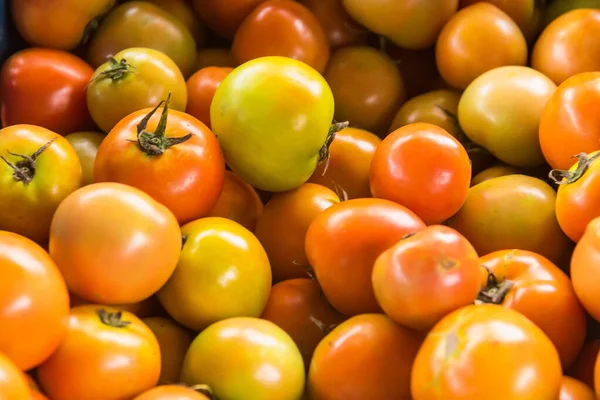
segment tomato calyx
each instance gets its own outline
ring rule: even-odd
[[[190,139],[193,135],[190,133],[182,137],[166,137],[165,135],[167,124],[169,104],[170,104],[171,93],[169,93],[167,99],[162,101],[143,118],[137,126],[137,144],[147,155],[152,156],[161,155],[169,148],[175,145],[183,143]],[[160,120],[154,132],[147,132],[146,130],[148,122],[157,110],[157,109],[164,104]]]
[[[475,301],[475,304],[501,304],[512,287],[514,286],[514,282],[510,280],[505,280],[500,283],[494,273],[484,266],[488,274],[487,279],[486,287],[481,290],[478,295]]]
[[[558,185],[574,183],[582,177],[592,164],[596,158],[600,157],[600,152],[597,153],[590,157],[588,154],[582,152],[572,157],[578,159],[577,165],[574,171],[555,169],[551,170],[548,176]]]
[[[330,128],[327,136],[325,142],[319,151],[319,157],[318,164],[319,164],[325,161],[326,162],[325,167],[323,171],[323,176],[328,169],[330,158],[330,154],[329,149],[335,138],[336,133],[348,127],[350,123],[347,121],[338,123],[334,121]]]
[[[23,159],[14,164],[1,155],[0,157],[13,171],[13,177],[17,182],[22,182],[26,185],[32,182],[36,172],[36,160],[56,139],[55,137],[37,150],[30,156],[8,152],[11,155]]]
[[[113,81],[119,80],[123,78],[135,70],[135,66],[131,65],[124,57],[118,62],[112,55],[108,57],[111,64],[109,68],[101,72],[95,77],[93,78],[91,82],[106,78],[110,79]]]
[[[131,324],[131,321],[127,321],[122,319],[122,311],[113,312],[109,312],[102,308],[97,310],[97,314],[103,324],[113,327],[118,328],[122,328],[126,327]]]
[[[322,335],[327,335],[334,329],[339,325],[337,324],[330,324],[328,325],[318,319],[312,315],[307,316],[311,322],[324,334]]]

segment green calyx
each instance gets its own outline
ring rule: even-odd
[[[114,58],[113,56],[109,56],[109,60],[110,64],[109,68],[99,73],[94,77],[90,83],[100,80],[105,79],[111,79],[112,81],[116,81],[122,79],[131,73],[135,73],[135,67],[128,62],[124,57],[119,61]]]
[[[22,159],[16,163],[12,163],[3,156],[0,157],[13,171],[13,177],[15,181],[22,182],[26,185],[32,182],[36,172],[36,163],[37,159],[56,139],[55,137],[30,155],[25,155],[8,152],[11,155]]]
[[[591,156],[587,154],[582,152],[572,157],[578,159],[577,166],[573,171],[556,169],[551,170],[549,174],[549,178],[553,180],[557,185],[568,184],[573,183],[577,181],[582,177],[592,164],[596,158],[600,157],[600,152],[597,153]]]

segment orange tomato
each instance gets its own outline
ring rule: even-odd
[[[161,309],[162,308],[155,295],[136,303],[112,305],[112,307],[120,310],[129,312],[140,318],[153,317],[165,312]],[[70,293],[70,308],[82,305],[98,304],[80,298]]]
[[[247,16],[259,5],[266,0],[231,0],[227,1],[219,0],[191,0],[195,10],[201,17],[205,24],[217,33],[225,38],[231,39]]]
[[[205,48],[198,51],[196,60],[195,69],[197,71],[203,68],[210,67],[234,67],[236,66],[235,62],[231,56],[230,52],[226,49],[216,48]]]
[[[314,14],[324,29],[329,42],[330,47],[334,49],[354,45],[361,45],[366,44],[368,38],[369,32],[352,19],[344,7],[342,0],[303,0],[304,5]]]
[[[567,372],[568,375],[582,382],[590,387],[594,387],[594,373],[596,360],[600,351],[600,339],[595,339],[585,343],[580,351],[578,356]]]
[[[508,175],[519,174],[519,171],[512,167],[504,165],[494,165],[482,171],[473,177],[471,181],[471,186],[475,185],[482,182],[499,177]]]
[[[4,354],[0,353],[0,398],[8,400],[31,400],[30,388],[24,375],[18,367]]]
[[[207,67],[199,70],[190,77],[187,81],[187,87],[188,99],[185,112],[203,122],[207,127],[211,128],[210,119],[210,106],[216,90],[222,80],[234,69],[227,67]]]
[[[165,385],[156,387],[145,392],[134,398],[133,400],[210,400],[210,398],[198,391],[194,390],[194,388],[190,388],[180,385],[176,385]]]
[[[600,259],[600,216],[592,220],[587,226],[582,236],[576,246],[571,259],[570,271],[573,287],[579,299],[586,310],[595,320],[600,321],[600,303],[596,294],[596,287],[595,283],[600,277],[600,265],[594,261]]]
[[[598,400],[593,390],[585,384],[567,376],[563,376],[558,400]]]

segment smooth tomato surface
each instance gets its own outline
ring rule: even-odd
[[[206,28],[203,22],[194,10],[192,4],[187,0],[146,0],[158,6],[162,9],[168,12],[177,18],[182,23],[186,26],[193,36],[197,47],[202,47],[206,44],[207,34]]]
[[[562,380],[560,392],[558,400],[596,400],[597,398],[593,390],[585,384],[577,380],[567,376],[563,376]]]
[[[595,293],[596,282],[600,279],[600,265],[595,261],[600,260],[600,217],[597,217],[588,224],[583,235],[578,242],[573,253],[571,260],[570,270],[573,287],[579,299],[586,310],[595,320],[600,320],[600,304]]]
[[[216,90],[222,81],[233,69],[229,67],[207,67],[199,70],[192,75],[186,82],[187,88],[188,99],[185,111],[202,122],[210,128],[211,127],[210,118],[210,106]]]
[[[204,22],[214,31],[225,38],[232,39],[239,27],[248,15],[259,5],[266,0],[230,0],[225,2],[222,0],[191,0],[193,6],[195,10],[201,17]]]
[[[595,339],[586,342],[583,346],[574,362],[566,372],[570,376],[582,382],[588,386],[594,388],[594,373],[596,360],[600,350],[600,339]]]
[[[90,131],[88,132],[77,132],[66,135],[65,138],[71,145],[75,151],[79,159],[82,170],[82,186],[88,185],[94,182],[93,177],[94,164],[98,149],[105,137],[105,135],[99,132]]]
[[[334,49],[354,45],[361,45],[366,44],[368,38],[369,32],[352,19],[344,7],[342,0],[302,0],[302,2],[315,16],[323,28],[328,39],[330,47]]]
[[[21,370],[4,354],[0,353],[0,395],[4,399],[9,400],[29,400],[31,395],[29,386],[25,377]]]
[[[512,167],[504,165],[494,165],[480,172],[472,178],[471,183],[471,187],[479,183],[492,179],[499,177],[508,175],[519,174],[518,170]]]
[[[203,394],[191,388],[180,385],[171,384],[169,385],[158,386],[143,393],[133,399],[134,400],[205,400],[210,400],[210,398]]]
[[[206,48],[202,49],[199,49],[196,60],[195,69],[197,71],[203,68],[208,67],[235,67],[237,64],[233,59],[228,49],[218,48]]]

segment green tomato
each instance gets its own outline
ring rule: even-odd
[[[545,12],[544,21],[544,26],[546,26],[560,16],[570,11],[577,9],[585,8],[600,9],[600,0],[556,0],[551,2]]]
[[[76,152],[81,164],[83,176],[82,182],[82,186],[85,186],[94,183],[93,176],[93,172],[96,155],[99,147],[105,137],[104,134],[97,132],[90,131],[88,132],[77,132],[66,135],[65,137],[71,144]]]
[[[334,113],[334,101],[332,91],[323,77],[316,70],[301,62],[287,57],[271,56],[254,59],[238,67],[225,78],[217,89],[211,105],[211,126],[220,143],[229,167],[246,182],[259,189],[274,192],[287,191],[299,186],[308,180],[326,152],[324,147],[331,137],[329,133]]]
[[[265,399],[298,400],[302,399],[305,383],[305,374],[302,356],[298,348],[290,336],[282,329],[270,321],[257,318],[237,317],[216,322],[204,330],[194,339],[187,352],[182,366],[181,379],[185,384],[192,385],[204,384],[209,386],[215,397],[221,400],[261,400]]]

